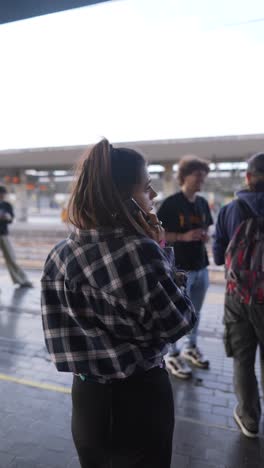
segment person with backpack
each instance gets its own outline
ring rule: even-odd
[[[222,208],[219,213],[217,221],[213,246],[214,261],[218,265],[225,264],[226,276],[226,285],[224,315],[224,340],[227,357],[232,357],[234,362],[234,389],[238,402],[234,409],[233,416],[240,429],[245,436],[252,438],[257,437],[261,412],[258,384],[255,373],[255,362],[257,348],[260,344],[260,358],[262,377],[262,385],[264,390],[264,152],[253,155],[249,160],[246,175],[247,189],[239,191],[236,199]]]

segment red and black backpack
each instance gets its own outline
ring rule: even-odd
[[[264,217],[256,216],[252,211],[246,202],[239,199],[237,201],[241,215],[243,220],[238,227],[228,245],[225,255],[226,283],[226,290],[227,294],[234,295],[238,298],[241,303],[249,304],[256,303],[260,304],[264,303]]]

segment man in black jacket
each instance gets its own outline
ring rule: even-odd
[[[33,286],[25,273],[17,263],[16,260],[13,247],[9,239],[8,232],[8,225],[13,221],[14,215],[12,205],[4,199],[7,193],[6,187],[0,185],[0,249],[1,249],[9,272],[12,279],[15,284],[18,284],[22,287],[31,287]]]

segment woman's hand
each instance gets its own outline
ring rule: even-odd
[[[182,234],[180,240],[184,241],[185,242],[199,241],[202,240],[203,234],[203,230],[200,228],[196,229],[193,229],[186,232]]]
[[[210,237],[207,231],[203,231],[202,235],[201,240],[205,243],[209,242],[210,238]]]
[[[147,222],[145,218],[140,211],[137,216],[137,220],[140,225],[149,237],[159,243],[161,242],[165,242],[165,231],[163,228],[161,223],[157,217],[157,215],[153,213],[148,213],[149,219]]]

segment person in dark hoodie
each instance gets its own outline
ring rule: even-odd
[[[225,326],[224,339],[227,356],[234,358],[234,388],[238,403],[234,410],[233,416],[243,434],[251,438],[257,437],[261,411],[257,379],[255,373],[255,362],[257,346],[260,345],[260,359],[262,375],[262,385],[264,390],[264,321],[263,304],[253,300],[244,300],[236,295],[228,285],[228,280],[225,297],[224,322]],[[226,251],[230,241],[233,237],[232,243],[236,244],[238,226],[241,231],[242,222],[249,218],[264,218],[264,152],[253,155],[249,160],[246,176],[247,189],[239,191],[236,198],[220,210],[216,225],[213,247],[214,260],[217,265],[224,264]],[[260,245],[263,252],[264,246]]]

